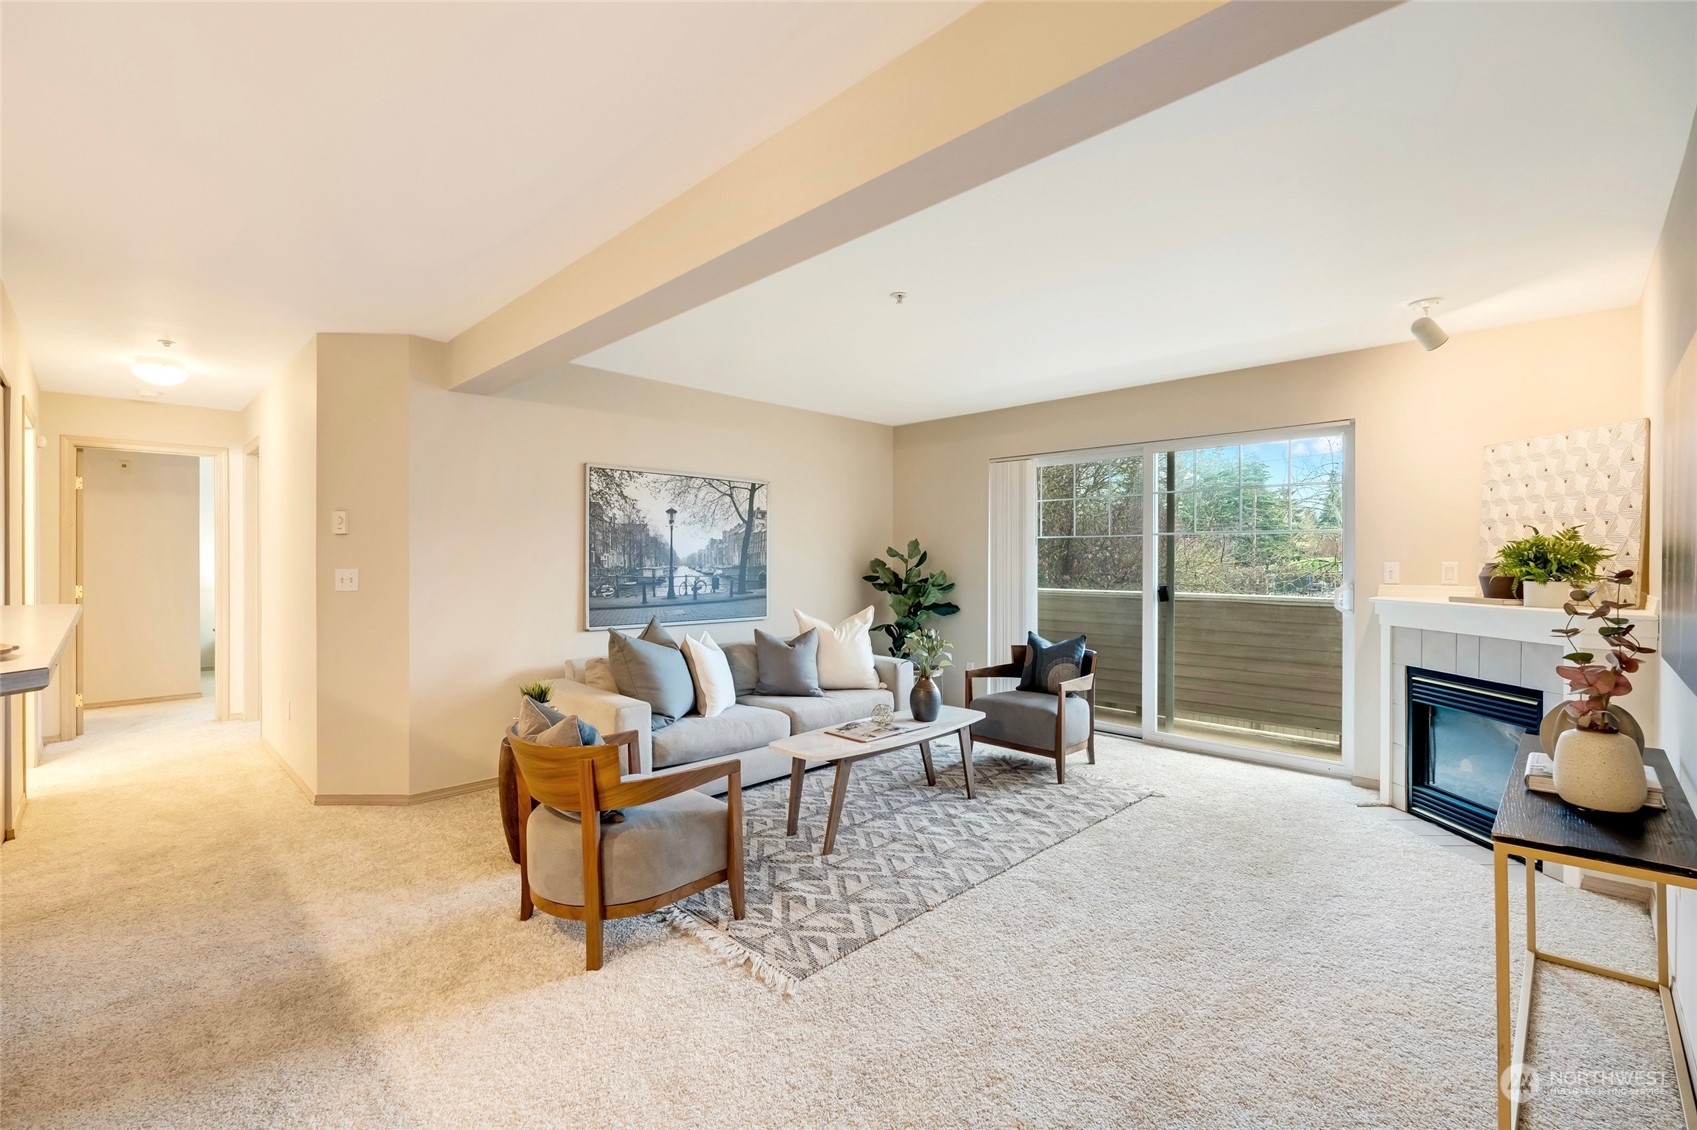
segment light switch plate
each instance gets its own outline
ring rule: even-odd
[[[1457,562],[1451,561],[1441,562],[1441,583],[1447,585],[1454,585],[1459,583],[1459,566]]]
[[[1400,584],[1400,562],[1388,561],[1383,564],[1383,582],[1389,584]]]
[[[344,535],[348,533],[348,515],[346,510],[334,510],[332,514],[332,533],[336,535]]]
[[[336,591],[358,591],[359,587],[358,569],[352,568],[339,568],[335,570],[334,587]]]

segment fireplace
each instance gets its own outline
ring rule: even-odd
[[[1489,846],[1491,828],[1523,734],[1536,733],[1544,715],[1543,692],[1410,666],[1407,670],[1408,735],[1408,811]]]

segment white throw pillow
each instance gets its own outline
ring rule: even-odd
[[[873,658],[870,630],[874,615],[874,606],[869,606],[835,626],[796,609],[795,614],[800,630],[816,629],[819,634],[818,668],[820,688],[827,690],[848,689],[877,689],[880,685]]]
[[[736,703],[735,683],[726,655],[708,633],[703,632],[700,637],[686,636],[682,646],[696,687],[696,708],[703,717],[714,717]]]

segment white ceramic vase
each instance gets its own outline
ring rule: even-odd
[[[1628,734],[1572,729],[1561,732],[1556,741],[1554,756],[1554,786],[1562,799],[1575,806],[1596,811],[1622,813],[1637,811],[1644,804],[1647,794],[1644,767],[1637,744]]]
[[[1559,581],[1547,582],[1535,582],[1527,581],[1522,584],[1522,596],[1523,604],[1528,607],[1560,609],[1570,599],[1569,595],[1573,590],[1574,586],[1566,582]]]

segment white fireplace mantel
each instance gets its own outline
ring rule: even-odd
[[[1571,648],[1553,632],[1568,625],[1569,618],[1562,610],[1450,600],[1450,596],[1477,595],[1477,587],[1385,585],[1371,601],[1380,629],[1380,789],[1382,802],[1406,809],[1405,748],[1406,709],[1402,683],[1408,666],[1415,666],[1545,691],[1547,703],[1565,693],[1565,686],[1553,673],[1559,654]],[[1647,607],[1626,613],[1636,626],[1635,635],[1646,648],[1659,646],[1658,597],[1650,596]],[[1640,721],[1655,718],[1656,681],[1650,664],[1645,678],[1635,677],[1636,690],[1627,706]],[[1585,650],[1601,650],[1602,640],[1589,630],[1574,641]]]

